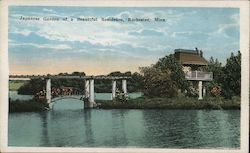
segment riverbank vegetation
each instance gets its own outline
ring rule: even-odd
[[[182,69],[181,63],[177,60],[176,60],[172,54],[159,59],[156,63],[150,66],[146,67],[141,67],[140,70],[142,75],[144,87],[143,90],[146,96],[153,97],[177,97],[181,93],[188,97],[198,97],[198,81],[189,81],[185,79],[185,75]],[[207,91],[207,96],[215,97],[222,96],[223,98],[230,99],[235,96],[240,96],[241,84],[241,53],[238,51],[237,55],[232,54],[227,60],[225,66],[221,66],[223,64],[216,59],[215,60],[211,57],[207,66],[199,67],[199,70],[209,72],[213,72],[214,78],[213,76],[213,81],[204,82],[204,85]]]
[[[212,57],[211,57],[209,61],[209,65],[203,68],[204,71],[213,72],[213,81],[206,83],[206,86],[209,92],[208,93],[209,96],[219,96],[210,91],[212,91],[214,87],[219,87],[221,91],[218,95],[222,96],[227,99],[230,99],[235,96],[240,96],[241,90],[241,54],[239,50],[236,56],[232,52],[231,55],[227,60],[225,66],[222,65],[222,63]]]
[[[37,102],[34,100],[21,100],[23,101],[15,100],[16,101],[9,100],[9,111],[10,113],[15,112],[35,112],[48,110],[49,108],[48,104],[39,102]]]
[[[101,105],[97,105],[100,107],[98,108],[107,109],[240,109],[240,97],[232,97],[232,99],[226,99],[222,97],[206,97],[202,100],[198,100],[197,98],[189,97],[177,97],[173,98],[161,97],[155,98],[157,97],[144,97],[146,96],[135,99],[131,99],[125,102],[119,101],[96,101]]]
[[[175,59],[173,55],[166,56],[160,59],[157,63],[147,67],[140,68],[142,76],[144,86],[143,91],[145,96],[140,98],[127,100],[126,102],[119,100],[108,102],[101,101],[100,108],[109,109],[119,108],[142,109],[240,109],[240,105],[241,75],[241,55],[239,51],[236,56],[232,53],[228,59],[224,67],[217,59],[215,61],[212,56],[209,61],[209,65],[205,67],[200,67],[200,70],[211,72],[215,75],[213,81],[205,83],[205,87],[208,91],[206,96],[201,100],[197,100],[198,93],[197,89],[193,88],[198,85],[197,82],[187,81],[185,78],[184,72],[182,70],[181,63]]]

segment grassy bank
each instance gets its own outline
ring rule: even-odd
[[[12,91],[17,91],[20,87],[24,85],[25,82],[14,82],[10,81],[9,84],[9,90]]]
[[[21,101],[17,100],[15,101],[9,101],[9,112],[35,112],[48,110],[48,106],[47,104],[35,102],[34,100],[25,101]]]
[[[102,104],[98,107],[100,108],[107,109],[240,109],[240,97],[233,97],[233,98],[229,100],[219,97],[207,97],[202,100],[198,100],[197,98],[184,97],[168,98],[158,98],[140,97],[140,98],[128,100],[126,103],[122,103],[118,101],[96,101],[101,103]]]

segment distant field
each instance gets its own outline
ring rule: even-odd
[[[9,82],[9,90],[11,91],[15,91],[19,89],[22,85],[24,85],[25,82]]]

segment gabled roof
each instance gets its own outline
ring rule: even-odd
[[[184,65],[208,65],[208,63],[205,58],[200,54],[202,54],[201,52],[197,50],[193,50],[179,49],[175,49],[175,53],[174,55],[177,60],[182,61],[180,62]]]

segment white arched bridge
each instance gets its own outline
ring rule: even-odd
[[[46,80],[46,91],[45,89],[46,95],[45,93],[46,99],[46,101],[49,105],[51,109],[52,107],[54,102],[58,100],[68,98],[79,99],[84,101],[84,108],[92,108],[96,106],[94,94],[94,80],[111,80],[112,86],[112,95],[111,97],[112,99],[116,97],[116,88],[117,90],[116,82],[121,80],[122,84],[122,90],[124,94],[127,94],[127,80],[131,78],[130,77],[124,76],[68,76],[52,75],[54,76],[46,75],[18,75],[10,75],[8,80],[21,80],[42,79]],[[79,92],[75,92],[73,91],[69,93],[64,93],[54,96],[53,93],[54,92],[51,86],[51,81],[53,81],[53,79],[75,79],[84,80],[85,84],[83,88],[82,87],[83,90],[78,89]],[[79,91],[84,91],[84,94],[83,92]]]

